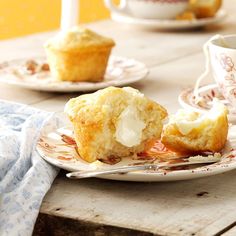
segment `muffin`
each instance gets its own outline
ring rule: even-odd
[[[222,0],[190,0],[190,9],[193,11],[197,18],[201,18],[212,17],[214,16],[221,6],[222,4]]]
[[[189,10],[184,11],[186,12],[181,13],[181,14],[176,16],[176,20],[187,20],[192,21],[190,20],[195,20],[196,18],[195,14],[191,11]]]
[[[53,78],[60,81],[71,81],[75,82],[82,81],[98,82],[103,80],[107,65],[110,53],[112,48],[115,44],[113,40],[109,38],[100,35],[88,29],[83,28],[79,27],[74,27],[66,31],[62,31],[52,38],[47,41],[44,46],[46,51],[48,63],[49,63],[51,73]]]
[[[169,150],[187,153],[219,152],[223,148],[226,142],[227,138],[228,128],[227,111],[226,107],[222,104],[216,102],[208,113],[202,114],[186,110],[179,110],[176,115],[171,116],[169,122],[164,126],[161,139],[162,142]]]
[[[113,157],[127,157],[141,152],[150,147],[156,139],[160,138],[163,125],[162,122],[167,115],[166,111],[162,106],[147,98],[137,90],[130,87],[119,88],[113,87],[109,87],[91,94],[82,95],[68,101],[65,107],[65,112],[73,123],[75,139],[77,144],[78,152],[80,154],[81,158],[88,162],[93,162],[97,160],[104,160]]]

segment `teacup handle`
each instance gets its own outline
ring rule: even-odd
[[[221,38],[222,40],[223,41],[224,41],[224,37],[221,35],[217,34],[210,38],[203,46],[203,50],[206,60],[205,66],[205,70],[198,78],[194,87],[193,96],[194,94],[195,102],[196,104],[200,102],[201,101],[201,97],[199,95],[199,89],[201,85],[201,83],[206,76],[209,75],[210,71],[210,61],[209,48],[209,44],[212,40]]]
[[[129,11],[127,7],[127,0],[121,0],[119,6],[116,6],[113,2],[112,0],[104,0],[106,7],[108,8],[113,12],[119,13],[120,15],[120,13],[124,14],[129,13]]]

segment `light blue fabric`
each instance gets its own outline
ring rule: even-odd
[[[52,183],[57,174],[58,170],[46,162],[40,157],[35,148],[41,129],[46,122],[55,122],[52,113],[44,112],[24,105],[0,101],[0,235],[3,236],[7,235],[12,236],[18,235],[23,236],[31,235],[33,230],[42,200]]]

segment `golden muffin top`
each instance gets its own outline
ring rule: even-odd
[[[90,94],[85,94],[71,99],[66,103],[64,111],[68,115],[71,120],[74,120],[78,116],[78,112],[83,108],[87,114],[87,109],[92,109],[99,108],[99,110],[105,109],[106,111],[110,109],[114,115],[115,108],[121,107],[123,102],[127,107],[131,102],[137,105],[144,104],[148,105],[149,109],[150,110],[154,109],[159,111],[161,119],[165,118],[167,114],[166,110],[162,106],[146,97],[142,93],[135,89],[131,87],[126,87],[120,88],[111,86],[106,88],[102,89]]]
[[[68,52],[66,51],[73,52],[84,50],[82,49],[89,50],[95,50],[99,48],[105,47],[113,47],[116,43],[110,38],[102,36],[94,32],[93,31],[82,27],[77,26],[70,29],[64,31],[60,31],[58,34],[51,38],[45,43],[44,47],[56,50]]]

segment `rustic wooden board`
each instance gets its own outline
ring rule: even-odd
[[[235,212],[235,200],[236,188],[232,185],[232,181],[236,176],[236,171],[232,171],[227,173],[207,178],[189,181],[183,181],[168,183],[130,183],[92,179],[72,181],[64,177],[65,171],[56,179],[51,189],[44,200],[41,209],[41,213],[63,217],[67,217],[81,221],[86,221],[95,223],[144,231],[159,235],[213,235],[220,231],[236,219]]]
[[[63,236],[67,235],[72,236],[120,236],[153,236],[152,233],[145,232],[141,232],[137,230],[124,228],[92,223],[93,222],[80,221],[73,219],[49,215],[40,213],[38,218],[36,224],[33,234],[33,236],[53,236],[51,235],[59,236]]]
[[[236,234],[236,229],[235,224],[236,226],[236,221],[234,222],[234,226],[235,227],[231,228],[221,235],[224,236],[235,236]]]

